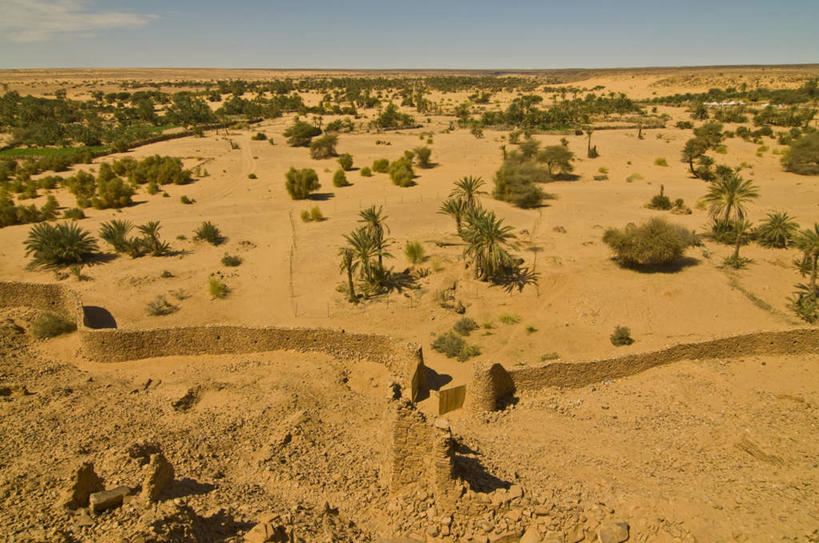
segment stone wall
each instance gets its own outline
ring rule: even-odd
[[[453,473],[454,443],[448,423],[442,419],[438,419],[434,425],[429,424],[425,416],[409,401],[393,401],[388,407],[385,429],[386,451],[383,468],[381,474],[382,483],[391,493],[410,492],[420,489],[431,493],[440,509],[445,510],[453,510],[459,496]]]
[[[427,392],[422,351],[418,345],[402,343],[386,336],[348,333],[343,330],[210,325],[148,329],[93,329],[86,326],[84,309],[76,293],[63,285],[14,282],[0,282],[0,306],[27,306],[46,311],[61,312],[76,320],[83,354],[90,359],[100,362],[114,362],[172,355],[187,355],[245,353],[284,350],[303,352],[322,352],[342,360],[367,360],[385,365],[398,380],[414,402]]]
[[[677,344],[660,350],[584,362],[554,362],[539,366],[519,368],[506,371],[491,371],[493,366],[476,366],[469,388],[467,403],[471,410],[478,412],[496,409],[499,402],[509,393],[507,375],[511,380],[515,390],[522,391],[538,390],[547,387],[580,387],[610,379],[622,378],[642,372],[648,369],[678,361],[693,359],[726,358],[757,355],[789,355],[809,353],[819,353],[819,328],[797,328],[792,330],[756,332],[701,342]]]

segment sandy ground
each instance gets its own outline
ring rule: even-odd
[[[243,130],[168,141],[135,149],[126,156],[173,155],[210,173],[187,186],[166,186],[169,198],[137,192],[135,205],[120,212],[89,210],[81,225],[95,234],[101,222],[115,218],[161,221],[163,235],[181,255],[163,258],[118,259],[82,270],[89,280],[66,279],[87,304],[107,308],[122,329],[206,323],[317,326],[386,334],[422,343],[426,363],[452,384],[467,383],[474,360],[535,365],[545,356],[573,360],[649,350],[679,342],[798,325],[785,303],[799,277],[792,264],[797,251],[745,247],[742,253],[754,261],[738,273],[721,266],[731,248],[711,243],[690,250],[688,263],[676,273],[640,273],[618,267],[601,239],[604,229],[657,216],[702,232],[709,216],[695,204],[707,189],[678,159],[690,129],[646,130],[642,141],[633,129],[596,131],[592,137],[601,157],[585,159],[586,137],[567,135],[579,180],[544,185],[553,198],[537,210],[522,210],[484,196],[482,203],[518,230],[521,257],[540,274],[539,284],[511,294],[473,279],[465,269],[452,219],[436,212],[456,179],[469,175],[484,177],[489,191],[506,133],[490,130],[477,140],[465,129],[445,133],[452,117],[434,116],[417,131],[341,134],[337,152],[353,154],[357,169],[379,158],[394,159],[432,137],[434,169],[417,169],[416,187],[398,188],[383,173],[364,179],[358,170],[347,173],[351,187],[334,188],[335,160],[312,160],[307,149],[287,147],[281,132],[293,121],[290,115]],[[382,376],[374,368],[341,368],[333,360],[289,354],[158,359],[110,366],[82,364],[70,338],[26,349],[18,363],[3,356],[1,382],[19,381],[38,393],[1,404],[5,443],[2,448],[4,521],[0,533],[24,533],[49,522],[39,506],[22,516],[22,505],[47,504],[70,459],[88,453],[106,463],[105,478],[125,482],[120,463],[104,460],[139,439],[160,439],[183,475],[219,488],[189,498],[199,510],[235,504],[237,522],[248,522],[261,510],[326,499],[346,505],[344,477],[351,478],[377,501],[372,473],[346,465],[351,454],[369,461],[383,399]],[[522,398],[516,407],[489,422],[454,417],[456,431],[483,453],[499,475],[513,481],[515,473],[529,487],[600,501],[624,513],[645,541],[805,541],[817,527],[817,357],[685,362],[591,389],[546,392]],[[432,273],[415,288],[355,306],[344,302],[336,254],[345,234],[357,226],[358,210],[373,204],[384,206],[394,244],[389,266],[407,268],[402,248],[409,239],[424,243]],[[819,190],[814,179],[782,172],[775,142],[759,158],[756,145],[733,138],[717,162],[737,166],[758,185],[761,197],[749,206],[750,220],[759,221],[770,211],[786,211],[807,227],[819,218]],[[813,67],[595,73],[566,83],[589,88],[599,84],[634,97],[701,90],[739,80],[795,86],[817,70]],[[251,465],[258,435],[271,433],[297,408],[320,420],[314,442],[338,444],[326,452],[343,469],[310,455],[291,470],[260,476]],[[78,94],[119,79],[222,78],[231,74],[151,73],[0,73],[0,80],[23,92],[53,92],[54,81],[81,82]],[[484,326],[469,337],[482,354],[466,364],[447,359],[431,349],[431,341],[461,317],[437,304],[435,292],[453,286],[468,315]],[[53,272],[27,270],[22,244],[29,226],[0,228],[0,274],[7,280],[55,282]],[[284,190],[284,174],[291,166],[316,168],[322,184],[321,200],[293,202]],[[683,198],[693,213],[679,216],[643,207],[662,185],[671,199]],[[217,247],[191,241],[194,228],[206,219],[218,224],[228,241]],[[178,415],[168,403],[198,385],[203,391],[194,410]],[[168,317],[148,317],[145,305],[161,293],[180,308]],[[225,300],[211,300],[206,287],[210,274],[221,273],[232,292]],[[345,506],[357,523],[377,533],[385,524],[377,515]],[[635,344],[614,348],[608,338],[616,325],[630,326]],[[328,220],[303,224],[299,212],[317,205]],[[244,258],[239,268],[225,268],[219,261],[226,252]],[[314,477],[312,465],[332,474],[329,489]],[[684,109],[658,107],[675,121],[689,118]],[[60,190],[54,192],[62,206],[73,207],[74,197]],[[326,379],[346,370],[353,376],[348,385]],[[465,93],[437,97],[447,104],[460,104]],[[211,447],[214,457],[189,458],[190,452]],[[257,131],[265,131],[275,144],[249,139]],[[538,135],[543,144],[557,144],[562,135]],[[501,324],[500,314],[517,315],[518,324]],[[162,385],[134,394],[149,379]],[[182,194],[197,200],[193,206],[180,204]],[[607,168],[608,181],[592,180]],[[655,165],[656,158],[667,158],[668,167]]]

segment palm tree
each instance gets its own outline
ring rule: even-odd
[[[712,216],[724,224],[729,223],[733,215],[736,220],[744,220],[746,212],[745,205],[759,196],[756,186],[749,180],[744,180],[736,172],[721,177],[710,186],[704,200],[709,206],[709,210]]]
[[[796,246],[802,251],[803,257],[799,267],[803,275],[810,274],[808,286],[815,297],[817,293],[817,264],[819,260],[819,223],[815,223],[813,229],[808,228],[800,232],[795,239]]]
[[[479,177],[467,176],[455,182],[455,187],[449,194],[450,198],[463,199],[466,205],[470,208],[475,208],[479,206],[477,197],[487,193],[480,188],[486,183]]]
[[[507,249],[513,247],[511,240],[515,238],[512,226],[503,226],[503,219],[498,219],[494,212],[481,210],[468,214],[463,236],[468,245],[463,254],[472,261],[476,278],[483,280],[489,280],[512,263],[512,258]]]
[[[360,227],[351,233],[344,236],[351,248],[355,256],[361,264],[364,275],[368,283],[372,278],[372,258],[377,254],[378,250],[375,241],[366,227]]]
[[[768,218],[759,225],[756,230],[757,238],[760,244],[766,247],[779,248],[786,248],[792,241],[794,236],[798,231],[799,226],[787,212],[776,212],[774,213],[768,213]]]
[[[438,213],[450,215],[455,219],[457,232],[459,236],[462,235],[462,223],[469,208],[465,200],[459,197],[460,198],[450,198],[442,202]]]
[[[160,229],[161,229],[159,221],[150,221],[144,225],[140,225],[136,228],[143,236],[146,248],[155,256],[161,256],[167,254],[170,250],[169,244],[161,241],[159,233]]]
[[[348,284],[349,298],[349,302],[355,302],[357,299],[353,279],[353,274],[359,264],[356,260],[356,253],[349,247],[341,247],[338,254],[341,258],[340,265],[340,272],[346,272]]]
[[[383,256],[385,256],[384,250],[392,241],[385,237],[385,233],[389,233],[389,228],[385,223],[387,216],[382,214],[382,207],[374,205],[366,209],[360,211],[360,222],[365,224],[365,229],[375,244],[379,267],[383,267]]]
[[[752,222],[743,219],[734,221],[733,226],[734,234],[736,238],[735,245],[735,250],[733,256],[726,260],[727,263],[737,269],[741,268],[744,263],[740,258],[739,254],[741,245],[745,240],[752,229]]]

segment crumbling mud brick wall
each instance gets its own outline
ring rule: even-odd
[[[795,355],[807,353],[819,353],[819,328],[797,328],[789,330],[757,332],[727,337],[701,342],[678,344],[660,350],[584,362],[553,362],[544,365],[492,372],[490,367],[476,367],[472,381],[468,387],[467,404],[472,411],[478,412],[494,410],[503,400],[508,391],[503,373],[507,373],[516,391],[538,390],[547,387],[576,388],[610,379],[615,379],[634,375],[655,367],[683,360],[696,359],[723,358],[758,355]]]
[[[70,289],[61,285],[14,282],[0,282],[0,306],[27,306],[42,310],[62,312],[76,320],[83,354],[90,359],[101,362],[115,362],[173,355],[189,355],[243,353],[289,350],[301,352],[322,352],[341,360],[353,361],[366,360],[385,365],[414,402],[423,397],[427,391],[422,351],[418,345],[399,342],[386,336],[348,333],[343,330],[210,325],[146,329],[93,329],[86,326],[84,311],[79,297]]]
[[[474,364],[472,379],[467,389],[466,405],[469,410],[476,412],[492,411],[497,409],[508,399],[513,395],[516,389],[513,379],[502,365],[483,362]]]
[[[454,444],[448,423],[441,419],[433,425],[428,423],[425,416],[410,402],[400,400],[389,403],[387,410],[385,432],[385,453],[381,475],[382,485],[393,493],[397,493],[421,489],[433,493],[437,504],[445,510],[454,508],[458,498],[457,489],[453,473]]]

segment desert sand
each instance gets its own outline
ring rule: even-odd
[[[323,354],[282,352],[166,357],[107,363],[84,358],[77,333],[40,342],[27,332],[38,311],[22,307],[0,307],[0,385],[15,385],[0,400],[0,535],[11,541],[172,541],[241,541],[266,512],[289,516],[304,540],[545,541],[598,541],[598,531],[614,522],[628,522],[631,541],[819,541],[819,407],[818,352],[683,361],[578,388],[550,388],[518,394],[516,403],[491,414],[459,409],[444,415],[457,442],[454,471],[490,504],[472,517],[461,510],[450,519],[430,495],[395,493],[380,483],[390,373],[378,364],[345,362]],[[29,225],[0,228],[0,276],[5,281],[65,284],[87,305],[106,308],[120,330],[213,324],[323,328],[386,335],[422,346],[424,365],[437,376],[432,388],[469,385],[474,364],[499,363],[507,368],[598,359],[741,334],[806,327],[786,305],[799,275],[793,267],[797,249],[742,248],[752,264],[738,271],[722,265],[734,248],[708,241],[689,250],[685,265],[673,272],[640,273],[619,266],[602,240],[603,230],[659,216],[702,233],[709,215],[698,203],[707,185],[691,176],[679,153],[691,131],[673,127],[690,116],[684,107],[658,106],[656,112],[671,116],[664,129],[607,129],[592,134],[601,157],[586,159],[586,135],[534,134],[546,146],[566,138],[575,154],[575,180],[544,184],[551,197],[538,209],[521,209],[484,195],[481,203],[517,230],[520,256],[539,276],[538,284],[513,293],[477,280],[464,265],[463,246],[451,218],[437,212],[455,180],[468,175],[483,177],[490,191],[507,132],[488,128],[479,140],[466,129],[449,130],[452,115],[421,116],[422,128],[379,133],[365,128],[340,135],[337,150],[355,157],[349,187],[333,187],[336,159],[313,160],[306,149],[288,147],[282,134],[294,116],[147,145],[94,161],[168,154],[209,172],[188,185],[164,187],[169,197],[137,191],[134,205],[118,211],[89,209],[80,225],[94,234],[107,219],[158,220],[177,256],[115,259],[83,268],[86,280],[58,279],[52,271],[29,269],[23,246]],[[399,271],[410,266],[402,251],[407,240],[423,243],[431,272],[413,288],[350,305],[339,291],[338,249],[357,224],[360,208],[382,205],[394,244],[388,265]],[[746,83],[791,88],[818,74],[819,68],[812,66],[578,71],[564,84],[624,93],[635,100]],[[157,443],[175,468],[176,480],[163,501],[147,509],[136,500],[92,519],[54,507],[76,461],[90,458],[107,488],[141,483],[141,456],[129,453],[140,443]],[[742,170],[759,188],[760,197],[748,206],[754,221],[773,211],[788,211],[804,228],[819,220],[819,188],[814,177],[784,172],[778,158],[783,147],[774,141],[760,154],[756,144],[732,137],[718,161]],[[326,74],[299,71],[115,70],[3,71],[0,78],[13,91],[46,97],[58,87],[83,100],[92,89],[117,89],[119,82],[235,78],[317,77]],[[436,293],[453,287],[468,316],[484,326],[469,336],[481,354],[463,363],[432,350],[431,342],[463,316],[439,305]],[[395,159],[430,138],[434,168],[417,170],[416,186],[400,189],[384,173],[362,178],[360,168],[380,158]],[[316,169],[322,185],[320,201],[292,201],[285,190],[284,175],[290,167]],[[693,213],[678,216],[644,207],[662,187],[672,199],[683,198]],[[194,229],[205,219],[217,225],[228,240],[218,247],[192,240]],[[148,316],[145,305],[162,294],[180,308],[168,316]],[[211,299],[207,279],[216,272],[231,289],[226,299]],[[617,325],[629,326],[635,343],[615,348],[608,337]],[[417,403],[431,424],[439,415],[436,393]],[[299,213],[317,204],[327,220],[303,223]],[[470,93],[451,93],[430,98],[457,106]],[[231,269],[219,263],[224,253],[241,256],[243,265]],[[63,188],[52,192],[64,207],[74,207],[74,197]],[[523,497],[496,501],[497,490],[523,489]],[[196,400],[182,410],[173,405],[193,389]],[[516,94],[498,93],[501,108]],[[275,143],[250,139],[262,131]],[[517,316],[517,323],[503,324],[502,314]],[[180,205],[182,194],[196,200],[191,206]],[[181,536],[162,532],[178,524]],[[364,110],[361,125],[376,111]],[[605,167],[607,180],[593,179]]]

